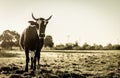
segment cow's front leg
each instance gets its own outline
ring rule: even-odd
[[[26,61],[25,71],[28,72],[28,68],[29,58],[29,50],[27,49],[25,49]]]
[[[33,71],[36,70],[36,64],[37,52],[35,52],[34,59],[34,60],[33,63],[34,61]]]
[[[40,65],[39,61],[40,63],[40,54],[42,53],[40,53],[44,43],[44,39],[43,38],[41,39],[40,40],[39,44],[40,44],[38,48],[37,49],[37,55],[38,61],[38,65]]]
[[[38,65],[40,65],[39,61],[40,63],[40,51],[38,51],[37,60],[38,58]]]

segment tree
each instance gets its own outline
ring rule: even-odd
[[[48,35],[45,37],[44,44],[44,46],[47,47],[53,47],[53,45],[54,45],[52,36]]]
[[[82,47],[83,50],[90,50],[91,46],[85,42]]]
[[[113,49],[116,50],[120,50],[120,44],[115,44],[114,46],[113,44]]]
[[[6,30],[4,31],[3,32],[0,36],[1,47],[4,48],[8,49],[12,49],[13,46],[19,46],[19,41],[20,35],[15,31]]]
[[[104,48],[106,50],[112,50],[113,49],[113,45],[111,43],[107,44]]]
[[[77,40],[73,45],[72,49],[75,50],[80,50],[81,48],[78,43]]]
[[[91,45],[91,50],[102,50],[103,48],[103,46],[102,45],[98,45],[94,43],[92,47]]]

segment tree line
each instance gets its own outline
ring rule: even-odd
[[[60,44],[55,46],[54,49],[59,50],[120,50],[120,44],[117,44],[113,45],[110,43],[105,46],[94,44],[95,45],[90,45],[87,43],[85,43],[81,46],[77,44],[79,43],[76,42],[74,43],[67,43],[64,45],[65,44]]]
[[[101,45],[93,44],[95,45],[89,45],[88,43],[84,43],[81,47],[78,42],[73,43],[69,43],[56,45],[54,47],[54,44],[53,39],[51,35],[47,35],[45,38],[44,43],[44,47],[49,47],[50,49],[59,50],[120,50],[120,44],[117,44],[113,45],[110,43],[105,46]],[[11,49],[11,51],[13,47],[20,47],[19,43],[20,35],[19,33],[15,31],[6,30],[4,31],[3,32],[0,36],[0,47],[3,49]]]

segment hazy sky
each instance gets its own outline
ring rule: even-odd
[[[47,18],[51,15],[53,15],[52,19],[49,22],[46,29],[46,35],[52,35],[54,43],[56,44],[69,42],[73,42],[77,41],[81,44],[83,44],[85,42],[89,43],[87,44],[91,44],[95,43],[104,45],[110,43],[117,44],[115,43],[120,43],[120,0],[0,0],[0,33],[5,30],[7,29],[14,30],[18,31],[20,33],[29,25],[28,22],[29,20],[33,20],[31,16],[32,11],[33,12],[35,17],[42,17]]]

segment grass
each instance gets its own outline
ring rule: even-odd
[[[63,51],[45,51],[41,52],[40,66],[37,66],[37,69],[34,76],[32,77],[39,78],[119,78],[120,76],[120,56],[120,51],[112,51],[114,50],[108,51],[100,51],[102,50],[96,51],[90,51],[92,50],[86,51],[84,50],[80,51],[76,50],[78,51],[72,50],[74,51],[67,51],[61,50]],[[32,76],[31,74],[23,74],[23,72],[25,66],[25,56],[24,52],[20,52],[15,51],[11,52],[7,52],[11,54],[13,53],[16,54],[16,52],[20,55],[19,57],[11,58],[6,58],[8,59],[2,58],[0,60],[1,73],[0,76],[1,77],[9,76],[14,77],[12,76],[16,77],[23,76],[23,78],[27,76],[28,78]],[[18,68],[17,70],[13,70],[16,66]],[[6,64],[7,68],[7,70],[5,67]],[[3,70],[3,68],[6,69],[6,70]],[[8,70],[9,67],[11,70]],[[19,74],[19,72],[22,72],[22,73]],[[29,66],[30,68],[30,64],[29,62]],[[29,70],[30,72],[30,69]],[[6,73],[8,74],[5,74]]]
[[[16,53],[9,53],[5,51],[2,51],[1,49],[0,54],[0,58],[3,57],[17,57],[18,54]]]

